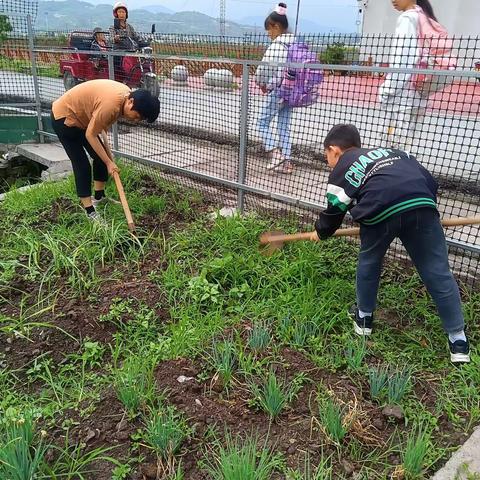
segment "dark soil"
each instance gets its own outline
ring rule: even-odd
[[[227,393],[213,373],[206,371],[204,359],[177,359],[164,362],[157,366],[155,375],[158,391],[165,392],[169,402],[185,415],[195,434],[184,445],[181,458],[186,480],[208,480],[198,463],[206,454],[206,445],[211,444],[211,437],[205,438],[212,430],[222,440],[226,427],[234,438],[254,433],[270,447],[284,454],[288,467],[302,467],[306,452],[317,460],[321,454],[336,455],[334,479],[340,475],[353,476],[363,466],[348,457],[338,458],[338,449],[331,443],[315,417],[318,417],[317,394],[319,387],[333,393],[351,413],[353,422],[344,444],[354,439],[366,448],[384,447],[396,429],[404,429],[403,420],[395,421],[382,415],[382,408],[370,399],[366,380],[356,381],[345,371],[333,373],[319,369],[301,352],[283,347],[276,355],[275,369],[278,377],[289,383],[301,372],[308,378],[292,403],[273,423],[265,413],[252,406],[252,397],[243,378],[239,375]],[[78,352],[83,339],[109,344],[116,330],[113,324],[99,322],[100,316],[107,313],[113,301],[118,297],[135,299],[155,310],[160,322],[170,322],[165,294],[160,286],[150,280],[148,274],[165,268],[161,251],[153,249],[138,266],[112,265],[98,271],[103,280],[93,297],[73,297],[61,278],[56,286],[59,295],[54,309],[45,313],[40,320],[56,327],[34,329],[28,340],[0,333],[0,360],[4,360],[9,369],[19,371],[40,355],[49,355],[57,365],[69,354]],[[107,454],[126,462],[132,455],[132,449],[138,442],[131,437],[142,426],[139,419],[128,419],[112,388],[107,386],[90,417],[82,418],[77,411],[63,412],[55,421],[60,427],[67,419],[74,422],[68,440],[85,444],[87,449],[102,447],[115,447]],[[138,219],[138,225],[145,230],[159,230],[168,236],[172,228],[180,228],[193,213],[181,214],[168,212],[161,218],[147,215]],[[78,208],[70,199],[59,199],[50,210],[39,216],[38,226],[57,222],[62,214],[74,211]],[[433,412],[435,408],[437,379],[416,381],[414,394]],[[152,454],[141,445],[138,449],[145,459],[130,478],[136,480],[155,478],[156,462]],[[444,445],[457,445],[465,438],[447,420],[445,415],[439,418],[440,442]],[[20,315],[19,300],[23,293],[12,290],[9,294],[11,304],[0,307],[0,313],[9,316]],[[95,464],[97,472],[88,477],[92,480],[110,480],[113,466],[105,462]],[[141,181],[142,195],[160,194],[157,183],[145,176]],[[59,427],[49,433],[49,440],[63,446],[65,431]],[[23,281],[22,290],[36,295],[39,286]],[[392,473],[400,459],[397,455],[389,457]],[[201,204],[195,212],[208,210],[209,204]],[[177,380],[180,375],[193,378],[183,383]],[[399,320],[386,316],[389,323]]]

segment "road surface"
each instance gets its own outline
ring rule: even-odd
[[[445,101],[440,98],[428,112],[412,143],[412,150],[427,168],[439,175],[460,177],[473,182],[478,181],[480,172],[480,116],[477,105],[464,105],[465,99],[479,99],[472,94],[459,99],[452,96],[449,109],[443,109]],[[337,123],[353,123],[359,126],[366,145],[377,146],[385,129],[385,113],[375,103],[372,91],[365,95],[365,82],[373,79],[354,78],[348,80],[348,92],[352,92],[352,99],[347,98],[346,92],[335,91],[332,84],[328,87],[329,96],[321,98],[318,104],[310,107],[295,109],[291,124],[293,144],[301,147],[312,147],[320,151],[322,140],[331,126]],[[239,135],[240,110],[241,96],[239,90],[217,90],[195,87],[176,87],[167,83],[162,86],[160,95],[161,107],[159,122],[188,128],[203,129],[215,134]],[[12,72],[0,71],[0,94],[4,97],[17,97],[34,100],[33,78],[29,75]],[[64,93],[62,79],[39,77],[40,96],[43,102],[51,102]],[[259,141],[255,126],[259,110],[264,99],[252,89],[249,104],[248,125],[249,138]],[[354,89],[352,81],[359,83],[358,92]],[[359,96],[362,91],[363,101]]]

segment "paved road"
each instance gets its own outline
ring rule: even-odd
[[[467,114],[462,115],[435,108],[435,111],[429,111],[418,131],[417,138],[413,139],[412,151],[434,173],[450,176],[460,176],[470,181],[479,181],[480,169],[480,115],[471,109],[467,109]],[[166,84],[161,91],[160,98],[162,106],[159,122],[190,128],[202,129],[215,134],[239,135],[240,104],[241,98],[238,91],[222,91],[189,87],[176,87]],[[314,106],[294,110],[291,126],[293,143],[301,147],[309,146],[321,150],[321,142],[330,127],[336,123],[354,123],[360,126],[365,143],[372,146],[379,143],[385,127],[385,113],[370,101],[364,102],[350,102],[337,93],[335,98],[322,98],[320,102]],[[0,71],[0,95],[34,99],[33,77],[23,74]],[[42,101],[50,102],[62,95],[64,90],[61,79],[39,78],[40,94]],[[259,140],[255,127],[256,119],[264,97],[255,94],[250,96],[249,115],[249,134],[251,138]]]

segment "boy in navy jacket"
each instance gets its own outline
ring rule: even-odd
[[[340,226],[348,210],[355,221],[360,223],[361,245],[356,278],[357,306],[352,309],[355,332],[360,335],[371,335],[373,326],[373,319],[383,259],[394,238],[399,238],[413,261],[424,283],[436,304],[444,329],[447,334],[452,363],[465,363],[470,361],[469,344],[464,331],[464,320],[458,286],[450,270],[446,242],[436,206],[437,184],[431,174],[410,155],[403,151],[386,148],[362,149],[360,135],[355,125],[341,125],[332,128],[324,142],[326,161],[332,170],[328,181],[327,194],[328,205],[314,225],[320,239],[328,239]]]

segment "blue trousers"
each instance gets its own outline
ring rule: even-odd
[[[288,159],[290,158],[292,146],[290,135],[290,124],[292,108],[281,101],[274,90],[266,96],[266,100],[261,109],[257,124],[257,128],[259,133],[262,138],[266,151],[268,152],[278,147],[281,149],[283,155]],[[277,115],[277,136],[271,127],[271,122]]]
[[[422,280],[435,303],[444,329],[448,333],[455,333],[464,329],[464,319],[458,286],[450,270],[446,243],[443,229],[440,222],[438,212],[432,208],[421,208],[408,211],[390,218],[376,225],[367,226],[361,225],[361,248],[359,256],[357,272],[357,307],[364,312],[372,312],[376,309],[377,296],[383,259],[390,245],[398,237],[406,249],[417,269]]]

